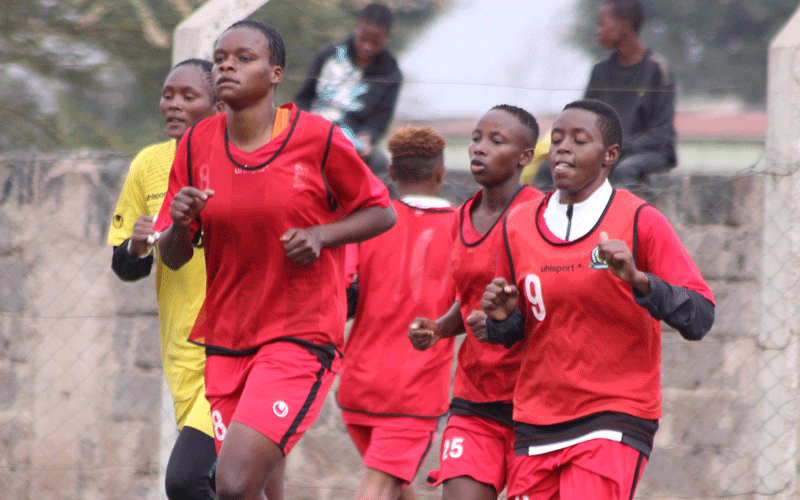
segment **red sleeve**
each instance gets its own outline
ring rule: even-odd
[[[698,293],[714,304],[713,293],[704,280],[698,268],[678,237],[667,218],[652,206],[646,206],[640,211],[637,228],[638,235],[637,262],[637,268],[642,271],[650,273],[672,285],[683,287]]]
[[[337,126],[334,131],[328,158],[325,165],[325,176],[333,195],[347,214],[371,206],[388,207],[391,202],[387,188],[372,172],[358,155],[350,142]]]
[[[189,133],[184,134],[177,147],[175,158],[171,167],[168,188],[154,227],[154,231],[161,232],[172,224],[172,220],[170,214],[170,210],[173,199],[183,186],[189,186],[187,167],[187,144]],[[199,228],[196,220],[191,227],[194,234]]]

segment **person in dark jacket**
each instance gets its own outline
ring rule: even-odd
[[[640,39],[639,32],[645,16],[643,6],[639,0],[608,0],[599,7],[596,35],[599,44],[613,51],[594,65],[585,94],[585,98],[599,100],[612,106],[621,118],[624,134],[620,158],[612,170],[609,179],[613,186],[623,187],[635,185],[649,174],[668,170],[674,167],[677,161],[675,148],[676,134],[673,122],[675,113],[675,82],[664,58],[644,45]]]
[[[375,147],[386,133],[395,108],[402,80],[402,74],[395,58],[386,48],[390,37],[393,15],[389,8],[379,3],[371,3],[360,12],[357,24],[352,35],[342,42],[325,47],[316,55],[306,78],[295,99],[298,108],[319,114],[338,125],[354,145],[359,154],[376,174],[387,173],[388,158]]]

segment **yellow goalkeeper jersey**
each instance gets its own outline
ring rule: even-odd
[[[204,348],[187,340],[205,296],[206,279],[204,254],[203,250],[196,250],[191,260],[177,271],[170,270],[156,257],[156,290],[158,301],[162,361],[165,374],[174,401],[176,418],[179,428],[189,425],[213,437],[209,406],[205,397],[204,374],[205,355]],[[149,146],[139,152],[132,162],[110,225],[108,244],[118,246],[131,237],[135,221],[141,215],[155,216],[159,213],[168,185],[170,170],[176,153],[176,140],[169,141]]]

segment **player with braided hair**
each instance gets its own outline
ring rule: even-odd
[[[205,379],[218,455],[215,482],[219,500],[243,499],[264,500],[264,489],[295,444],[315,421],[339,367],[345,320],[344,245],[376,236],[393,225],[395,217],[385,186],[373,175],[338,128],[320,116],[300,111],[291,103],[277,108],[274,103],[275,87],[282,81],[286,47],[277,29],[257,21],[245,20],[228,27],[215,43],[213,73],[216,92],[227,107],[224,112],[198,123],[181,139],[170,176],[169,186],[154,229],[163,231],[158,243],[164,263],[175,270],[187,263],[195,252],[192,244],[201,232],[206,262],[206,297],[189,339],[206,347]]]

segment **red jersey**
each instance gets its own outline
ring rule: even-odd
[[[472,226],[470,211],[481,201],[482,190],[458,208],[458,229],[459,235],[452,252],[453,277],[456,285],[463,321],[474,310],[481,310],[480,303],[486,287],[498,274],[498,260],[504,252],[502,229],[502,215],[486,234],[479,234]],[[522,355],[523,346],[519,343],[510,349],[477,341],[472,333],[468,332],[458,352],[458,361],[454,380],[453,397],[479,403],[511,401]],[[533,187],[524,186],[517,192],[504,213],[523,203],[541,198],[542,194]]]
[[[455,295],[452,277],[447,272],[454,236],[453,229],[454,207],[434,208],[421,208],[396,200],[393,204],[397,214],[397,223],[389,231],[358,245],[358,260],[359,298],[354,322],[346,343],[337,397],[339,404],[343,409],[381,415],[401,416],[438,417],[446,412],[454,347],[454,339],[443,339],[426,351],[414,350],[408,338],[408,327],[416,317],[438,318],[452,306]]]
[[[248,351],[277,338],[291,336],[314,343],[342,345],[346,310],[344,276],[344,247],[324,248],[317,261],[307,266],[296,264],[286,257],[280,237],[290,228],[304,228],[334,222],[357,210],[372,206],[388,207],[390,203],[387,189],[370,171],[338,128],[318,116],[298,111],[292,103],[282,107],[290,111],[290,126],[266,144],[252,152],[243,151],[227,141],[226,114],[215,115],[199,122],[181,140],[170,176],[169,188],[154,230],[160,231],[171,225],[170,209],[173,198],[182,187],[190,185],[215,191],[191,229],[202,229],[207,271],[207,295],[190,337],[195,342],[234,352]],[[191,167],[187,172],[187,153]]]
[[[638,269],[651,274],[671,284],[694,290],[713,303],[713,295],[666,218],[655,209],[627,191],[615,190],[601,219],[588,234],[570,242],[557,238],[547,229],[543,216],[547,201],[523,205],[509,214],[505,226],[508,256],[503,252],[504,275],[512,278],[520,293],[520,308],[525,316],[525,350],[514,399],[514,421],[535,425],[552,425],[603,412],[618,412],[649,420],[659,419],[661,412],[660,370],[660,322],[635,302],[631,287],[613,275],[596,256],[601,231],[605,231],[611,239],[622,240],[632,249]]]

